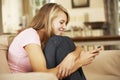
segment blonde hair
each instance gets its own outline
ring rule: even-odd
[[[69,17],[68,13],[66,9],[60,5],[59,5],[56,3],[48,3],[46,4],[42,7],[41,8],[38,12],[34,17],[30,25],[29,26],[29,27],[33,27],[35,30],[39,30],[45,28],[45,29],[47,33],[48,37],[51,37],[52,33],[51,29],[52,31],[52,23],[53,19],[57,17],[58,15],[57,16],[58,12],[62,11],[66,14],[67,18],[67,24],[69,21]]]
[[[46,4],[42,7],[41,8],[38,12],[34,17],[32,21],[29,26],[30,27],[31,27],[36,30],[39,30],[44,28],[46,32],[46,40],[47,42],[48,38],[50,38],[53,34],[54,36],[52,26],[52,21],[57,17],[59,12],[61,11],[65,13],[67,17],[67,21],[66,25],[69,21],[69,17],[70,18],[68,13],[66,9],[60,5],[59,5],[56,3],[48,3]]]

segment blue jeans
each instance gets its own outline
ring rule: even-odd
[[[46,44],[46,45],[43,51],[44,51],[44,53],[46,60],[47,64],[47,68],[53,68],[57,66],[69,53],[75,50],[75,45],[73,41],[69,38],[65,36],[54,36],[50,38]],[[82,68],[79,68],[78,70],[73,73],[69,76],[63,79],[64,80],[86,80],[86,79],[82,70]]]

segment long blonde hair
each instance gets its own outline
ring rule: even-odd
[[[31,27],[36,30],[39,30],[44,28],[46,33],[46,38],[45,43],[53,34],[54,36],[52,26],[52,21],[58,16],[58,12],[62,11],[63,12],[66,14],[67,18],[67,23],[68,23],[70,18],[68,13],[66,9],[60,5],[59,5],[56,3],[48,3],[46,4],[42,7],[40,9],[36,15],[34,17],[32,21],[29,25],[28,27]]]

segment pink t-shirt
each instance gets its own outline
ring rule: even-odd
[[[25,30],[18,34],[14,39],[9,48],[8,53],[8,64],[10,68],[11,72],[15,73],[20,72],[31,72],[32,70],[32,68],[29,60],[28,55],[24,48],[24,46],[29,45],[27,44],[33,43],[37,44],[41,46],[40,39],[36,31],[36,30],[33,29],[33,28],[29,28]]]

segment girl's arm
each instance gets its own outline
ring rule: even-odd
[[[25,46],[25,50],[27,51],[29,59],[30,59],[30,62],[32,66],[33,72],[51,72],[55,74],[56,75],[59,77],[58,78],[62,78],[66,76],[64,75],[68,76],[68,74],[71,69],[71,67],[73,67],[75,59],[76,59],[76,55],[72,56],[74,55],[70,55],[74,52],[69,53],[65,58],[66,59],[62,61],[60,66],[59,68],[59,64],[57,67],[51,69],[47,69],[46,62],[42,49],[39,45],[35,44],[29,44]],[[60,70],[64,71],[63,73],[62,71],[62,75],[61,75],[61,71]],[[58,75],[60,75],[60,76],[58,76]]]
[[[80,51],[79,46],[74,53],[73,52],[73,56],[75,54],[78,56],[72,69],[71,73],[75,71],[79,68],[81,67],[89,64],[94,60],[95,56],[97,56],[98,55],[100,50],[103,50],[100,48],[98,48],[94,50],[90,51],[84,51],[82,48]],[[76,52],[81,52],[79,54]]]
[[[72,52],[67,55],[64,60],[60,63],[59,68],[60,66],[59,71],[59,75],[57,76],[64,76],[65,77],[69,75],[75,71],[79,68],[92,62],[95,56],[98,55],[100,49],[98,49],[91,51],[85,51],[80,47],[76,47],[75,51]]]
[[[83,51],[83,49],[81,47],[76,47],[76,49],[68,54],[66,57],[63,59],[63,61],[60,63],[58,68],[59,68],[59,71],[58,71],[58,77],[65,77],[71,74],[73,72],[78,69],[80,66],[77,66],[81,64],[78,64],[78,61],[76,61],[79,58],[81,51]],[[78,64],[78,65],[75,64]],[[74,67],[74,68],[73,68]]]
[[[46,62],[42,49],[39,45],[35,44],[29,44],[24,47],[26,51],[28,54],[28,56],[30,60],[31,65],[32,65],[33,72],[51,72],[58,76],[59,77],[57,78],[61,78],[67,76],[69,75],[67,74],[71,73],[68,71],[71,71],[71,67],[73,67],[75,59],[78,57],[79,53],[78,51],[78,53],[76,52],[78,50],[76,47],[77,50],[75,50],[75,52],[77,54],[73,54],[74,51],[68,54],[65,58],[66,59],[62,61],[60,67],[58,66],[54,68],[50,69],[47,69]],[[65,72],[62,72],[62,76],[61,73],[60,69],[61,70]],[[67,63],[67,67],[66,65]],[[69,64],[69,68],[68,66]],[[59,76],[57,75],[61,75]]]
[[[47,69],[46,62],[43,52],[40,46],[36,44],[30,44],[26,46],[25,47],[26,52],[27,51],[29,59],[30,59],[30,62],[32,66],[33,72],[51,72],[55,74],[56,76],[58,69],[57,67],[51,69]]]
[[[83,55],[81,56],[80,54],[82,50],[83,49],[78,48],[80,47],[76,48],[76,50],[68,54],[62,62],[56,67],[51,69],[47,69],[46,62],[42,49],[39,45],[35,44],[30,44],[24,47],[25,49],[28,54],[28,56],[30,60],[30,62],[32,66],[33,71],[36,72],[51,72],[55,74],[56,75],[58,75],[58,78],[62,78],[67,76],[76,70],[83,65],[84,62],[87,62],[88,57],[85,56],[87,55]]]

